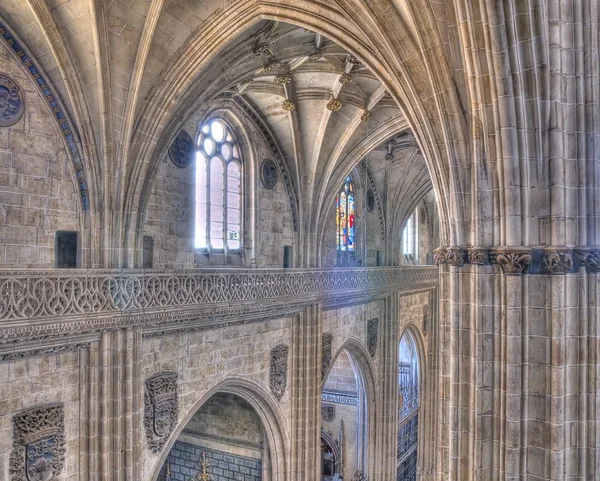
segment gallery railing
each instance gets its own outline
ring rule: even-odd
[[[243,304],[248,301],[292,300],[306,303],[340,297],[350,297],[389,291],[416,290],[435,286],[437,282],[437,266],[412,267],[324,269],[202,269],[171,271],[145,270],[67,270],[63,269],[0,271],[0,327],[6,321],[88,315],[92,314],[131,313],[196,306],[205,304],[220,305]]]

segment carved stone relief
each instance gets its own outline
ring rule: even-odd
[[[271,353],[270,368],[270,389],[278,400],[281,400],[287,388],[288,364],[288,357],[289,347],[285,345],[278,345],[272,349]]]
[[[323,421],[328,422],[333,422],[335,419],[336,414],[335,405],[333,404],[322,403],[321,406],[321,416]]]
[[[323,333],[322,338],[322,380],[325,380],[325,375],[331,363],[332,359],[332,345],[333,335],[329,333]]]
[[[524,273],[531,264],[533,258],[529,252],[497,252],[497,262],[502,268],[504,273],[509,274]]]
[[[187,168],[194,161],[195,151],[194,143],[190,135],[185,130],[181,130],[177,135],[169,148],[169,156],[176,167],[181,168]]]
[[[145,384],[144,409],[144,425],[146,432],[147,443],[152,452],[157,453],[162,449],[175,426],[178,418],[178,396],[177,373],[173,372],[161,372],[151,376],[147,379]]]
[[[368,320],[367,325],[367,347],[371,357],[374,357],[376,353],[378,340],[378,329],[379,321],[378,317],[373,319]]]
[[[66,447],[64,428],[64,407],[62,403],[56,403],[29,409],[13,415],[13,448],[10,458],[9,470],[11,474],[11,481],[50,481],[55,479],[63,469]]]
[[[568,251],[549,251],[544,254],[543,261],[547,272],[551,274],[563,274],[567,273],[572,270],[573,265],[573,261],[572,254]]]
[[[273,190],[276,186],[278,181],[278,171],[277,166],[272,159],[266,159],[262,162],[261,169],[261,180],[264,187],[269,190]]]
[[[19,87],[10,77],[0,72],[0,127],[7,127],[15,124],[22,118],[24,111],[24,100]]]

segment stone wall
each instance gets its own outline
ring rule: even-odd
[[[46,267],[53,267],[55,256],[55,233],[59,230],[81,231],[80,225],[78,193],[75,186],[71,159],[67,156],[56,121],[52,117],[47,103],[22,69],[11,56],[4,45],[0,43],[0,72],[8,75],[17,83],[24,97],[25,111],[21,119],[11,127],[0,127],[0,267]]]
[[[261,472],[262,468],[260,459],[247,458],[220,451],[210,449],[183,442],[177,441],[169,454],[167,462],[161,470],[158,481],[167,481],[167,464],[170,472],[170,481],[188,481],[192,479],[197,479],[198,473],[202,472],[200,464],[204,453],[210,465],[206,472],[211,476],[211,481],[258,481],[262,479]]]
[[[349,357],[346,351],[341,351],[330,370],[325,383],[324,391],[334,391],[352,393],[357,393],[357,386],[355,374]]]
[[[263,441],[260,420],[251,406],[243,399],[232,394],[224,393],[217,393],[208,400],[194,415],[185,428],[185,432],[207,439],[217,439],[221,442],[243,443],[253,445],[258,449]]]

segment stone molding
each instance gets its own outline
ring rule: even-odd
[[[103,331],[139,326],[143,328],[144,336],[157,336],[185,331],[202,330],[295,314],[308,304],[321,303],[328,308],[376,299],[390,292],[412,292],[433,287],[438,283],[437,269],[433,267],[393,267],[387,268],[317,269],[195,269],[176,271],[140,270],[37,270],[0,271],[0,357],[26,357],[25,351],[41,354],[65,349],[64,345],[86,345]]]
[[[56,479],[63,469],[66,449],[66,443],[64,429],[64,406],[61,402],[42,406],[34,407],[18,413],[13,416],[13,448],[10,456],[9,469],[11,476],[11,481],[44,481]]]

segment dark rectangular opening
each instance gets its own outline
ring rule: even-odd
[[[376,265],[379,266],[383,266],[383,252],[378,250],[376,254]]]
[[[284,250],[283,267],[286,268],[292,268],[293,266],[293,250],[292,246],[284,246]]]
[[[150,236],[143,236],[143,268],[153,268],[153,238]]]
[[[77,268],[78,238],[78,233],[71,231],[57,231],[55,239],[55,264],[57,268]]]

